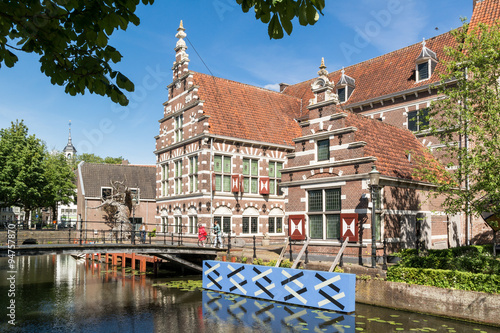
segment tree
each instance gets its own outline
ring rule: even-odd
[[[123,91],[134,91],[134,85],[126,76],[112,68],[110,63],[117,64],[123,57],[117,49],[108,44],[109,37],[118,29],[126,30],[129,24],[140,25],[140,19],[134,14],[137,6],[141,3],[145,5],[153,4],[155,0],[112,0],[100,1],[56,0],[32,1],[0,1],[0,66],[13,67],[19,60],[17,52],[34,53],[40,56],[41,71],[49,77],[52,83],[65,87],[65,92],[71,95],[83,94],[87,91],[111,98],[113,102],[126,106],[129,102]],[[293,30],[292,20],[297,16],[301,25],[313,24],[317,21],[324,6],[324,0],[237,0],[244,12],[248,12],[251,8],[255,9],[256,18],[267,24],[270,38],[278,39],[283,37],[283,28],[289,35]]]
[[[283,29],[289,36],[293,29],[292,19],[298,18],[300,24],[304,26],[315,24],[319,18],[319,14],[323,15],[322,11],[325,6],[325,0],[275,0],[271,1],[265,0],[237,0],[237,3],[241,5],[242,9],[245,13],[254,8],[256,19],[260,19],[263,23],[268,24],[268,34],[271,39],[280,39],[284,37]]]
[[[31,211],[35,208],[42,207],[42,203],[44,198],[44,190],[48,184],[45,177],[44,162],[46,151],[44,144],[33,135],[28,135],[28,129],[23,122],[16,121],[16,123],[12,122],[10,128],[0,129],[0,207],[5,207],[18,206],[24,209],[28,220]]]
[[[448,214],[463,212],[479,215],[486,210],[500,215],[500,85],[500,27],[498,22],[491,26],[480,24],[472,30],[465,24],[454,32],[458,47],[445,49],[449,60],[443,61],[446,67],[439,90],[446,97],[433,103],[430,117],[431,132],[443,143],[444,148],[440,150],[441,160],[446,161],[448,168],[438,175],[426,169],[424,164],[420,169],[420,174],[427,180],[437,184],[437,193],[445,197],[444,206]]]
[[[123,157],[119,156],[120,157],[110,157],[108,156],[104,158],[101,157],[91,153],[84,153],[80,155],[76,155],[74,159],[74,163],[77,165],[82,161],[86,162],[87,163],[108,164],[121,164],[123,160]]]
[[[44,206],[52,208],[53,216],[53,220],[57,220],[57,207],[60,203],[66,205],[74,201],[75,191],[76,187],[75,182],[75,175],[68,161],[62,153],[57,154],[47,154],[44,163],[45,177],[47,181],[47,184],[44,190]]]

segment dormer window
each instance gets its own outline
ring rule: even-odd
[[[436,65],[438,61],[437,57],[435,52],[426,47],[426,43],[424,39],[422,45],[422,50],[420,54],[416,60],[416,81],[419,82],[430,78]]]
[[[345,71],[343,67],[342,70],[342,74],[340,79],[336,86],[339,103],[342,103],[347,101],[350,97],[355,88],[355,79],[345,74]]]

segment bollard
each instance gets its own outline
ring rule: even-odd
[[[256,253],[256,237],[254,234],[253,239],[253,259],[256,259],[257,258]]]
[[[289,242],[290,250],[289,248],[290,261],[293,262],[292,251],[292,243],[291,236],[289,236]]]
[[[227,254],[230,255],[231,245],[231,232],[229,232],[228,235],[228,243],[227,245],[228,249]]]
[[[174,245],[174,233],[172,230],[171,237],[171,245]]]
[[[306,248],[305,251],[305,264],[308,264],[309,263],[308,256],[308,251],[309,253],[308,248]]]
[[[343,252],[342,252],[339,263],[339,267],[343,267],[343,256],[344,256]],[[342,249],[343,243],[346,241],[342,238],[340,239],[341,247]]]
[[[68,228],[69,234],[68,239],[68,243],[71,243],[71,228],[72,227]]]

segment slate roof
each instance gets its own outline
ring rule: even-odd
[[[382,175],[406,179],[416,179],[413,174],[418,165],[416,156],[425,157],[430,161],[428,168],[435,168],[439,164],[412,132],[395,126],[348,111],[344,111],[348,115],[345,121],[347,127],[352,126],[358,128],[355,133],[356,141],[363,141],[367,143],[364,149],[364,157],[373,156],[377,158],[375,164],[378,170]],[[409,159],[408,153],[411,155]]]
[[[300,117],[301,101],[300,99],[273,91],[237,82],[200,73],[194,72],[194,84],[199,86],[198,92],[200,100],[204,101],[204,113],[210,117],[208,120],[210,125],[209,132],[213,134],[237,138],[283,145],[294,145],[292,139],[301,135],[301,130],[295,119]]]
[[[110,164],[96,164],[84,162],[78,166],[81,171],[82,181],[85,197],[101,197],[101,187],[111,187],[110,181],[125,181],[124,184],[131,188],[140,188],[140,199],[155,199],[156,181],[156,166],[150,166],[128,165]]]
[[[409,46],[383,55],[345,68],[345,74],[354,79],[356,87],[347,102],[342,104],[346,109],[352,104],[391,95],[400,92],[421,86],[425,86],[429,84],[440,82],[439,72],[444,70],[442,62],[438,62],[436,68],[429,79],[417,82],[415,75],[415,62],[422,51],[422,43],[420,42]],[[306,81],[286,87],[283,93],[303,99],[304,103],[303,108],[303,115],[307,113],[307,106],[309,99],[314,97],[310,87],[315,78]],[[452,46],[456,43],[454,38],[449,31],[446,33],[426,40],[426,47],[435,52],[438,59],[445,59],[443,51],[445,46]],[[328,74],[329,80],[337,84],[341,76],[341,70],[337,70]]]

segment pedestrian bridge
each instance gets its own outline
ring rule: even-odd
[[[67,254],[69,255],[106,253],[110,254],[119,253],[156,256],[157,257],[176,262],[181,265],[198,271],[202,271],[201,264],[203,260],[214,260],[219,253],[226,252],[228,249],[192,246],[157,244],[125,244],[101,243],[99,244],[47,244],[17,245],[14,247],[0,246],[0,257],[8,257],[42,255]]]

